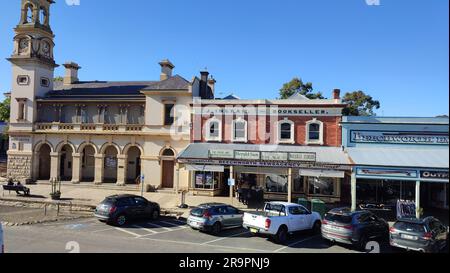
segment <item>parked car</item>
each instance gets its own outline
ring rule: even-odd
[[[195,208],[191,210],[187,220],[187,224],[193,229],[210,232],[216,235],[220,233],[223,229],[227,229],[232,228],[241,227],[243,222],[243,212],[236,208],[232,206],[226,204],[218,203],[209,203],[205,204],[202,204]]]
[[[125,195],[115,195],[107,197],[96,207],[94,214],[99,220],[105,222],[119,226],[125,225],[129,220],[141,218],[150,218],[154,220],[159,218],[160,214],[160,207],[157,203],[149,201],[143,197],[140,196],[124,194]]]
[[[269,202],[265,204],[263,211],[249,212],[244,212],[243,227],[247,229],[254,234],[263,234],[268,235],[274,238],[275,242],[282,243],[286,241],[288,234],[298,231],[307,230],[312,230],[316,232],[320,232],[321,220],[320,214],[316,212],[311,212],[303,206],[296,204],[284,202]]]
[[[371,212],[366,210],[356,211],[352,211],[348,208],[336,208],[325,214],[322,224],[322,237],[332,243],[337,242],[346,244],[350,244],[361,250],[365,249],[367,242],[373,240],[388,239],[389,231],[389,224],[384,219],[377,216]]]
[[[4,253],[4,245],[3,232],[2,225],[0,222],[0,254]]]
[[[448,228],[437,219],[433,217],[422,218],[424,219],[409,218],[401,219],[396,222],[390,230],[390,245],[394,247],[423,252],[438,252],[447,246],[448,240]]]

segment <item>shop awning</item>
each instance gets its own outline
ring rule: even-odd
[[[193,165],[187,164],[189,165],[185,165],[185,169],[189,171],[199,171],[216,172],[224,172],[224,166],[210,165]]]
[[[347,148],[347,153],[355,165],[370,166],[384,166],[410,168],[430,168],[449,169],[449,152],[448,145],[444,147],[416,148],[383,148],[379,147],[375,148]]]
[[[195,161],[199,161],[211,159],[211,152],[218,154],[223,155],[223,160],[228,160],[233,161],[242,160],[264,162],[275,161],[282,162],[308,162],[312,164],[322,164],[343,165],[350,166],[351,162],[348,156],[344,153],[340,147],[297,146],[281,145],[265,145],[243,144],[230,144],[208,143],[192,143],[178,155],[178,160],[188,162],[187,164],[196,164]],[[247,158],[240,157],[244,154]],[[282,159],[287,157],[290,159]],[[238,151],[239,155],[236,154]]]

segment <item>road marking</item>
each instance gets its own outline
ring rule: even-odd
[[[178,222],[184,224],[186,224],[186,221],[182,221],[177,219],[170,219],[173,221]]]
[[[178,241],[159,239],[149,238],[145,238],[141,237],[143,238],[137,238],[140,239],[149,240],[159,242],[164,242],[168,243],[181,244],[197,246],[201,246],[212,247],[228,249],[239,250],[248,252],[249,251],[257,252],[261,252],[265,253],[270,251],[265,250],[249,248],[234,247],[230,246],[213,245],[207,244],[209,245],[205,245],[198,243],[188,242],[182,241]]]
[[[171,226],[176,227],[180,227],[180,225],[178,224],[176,224],[164,221],[160,221],[158,222],[164,223]]]
[[[112,230],[116,228],[107,228],[105,229],[103,229],[90,232],[92,233],[96,233]]]
[[[169,231],[174,231],[173,229],[165,227],[152,223],[146,223],[149,225],[157,228],[161,228]]]
[[[114,228],[119,231],[121,231],[125,233],[127,233],[136,237],[136,238],[142,236],[140,235],[135,233],[121,228],[116,228],[118,227]]]
[[[320,236],[318,235],[310,237],[309,237],[295,242],[288,245],[280,248],[272,252],[279,252],[285,249],[293,246],[304,242],[318,237]]]
[[[230,238],[236,237],[241,235],[251,233],[248,231],[244,231],[246,232],[243,232],[236,234],[228,236],[213,240],[202,243],[201,245],[204,245],[220,241]]]
[[[139,236],[139,238],[142,238],[150,236],[163,234],[171,232],[180,231],[187,228],[188,227],[183,227],[179,229],[172,229],[164,231],[158,232],[154,234],[148,234]]]
[[[138,225],[134,225],[132,226],[146,231],[150,232],[154,234],[155,234],[159,233],[155,231]]]

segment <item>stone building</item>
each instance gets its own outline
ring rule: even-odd
[[[52,178],[70,182],[115,183],[122,185],[133,183],[144,177],[145,183],[161,188],[176,189],[180,187],[186,187],[188,172],[177,168],[175,157],[190,143],[190,116],[189,108],[194,97],[209,99],[213,98],[214,86],[215,81],[209,78],[208,72],[202,72],[200,77],[193,77],[191,81],[173,73],[174,65],[168,60],[160,61],[161,73],[158,80],[137,82],[81,81],[78,77],[79,65],[73,62],[65,62],[66,73],[62,80],[54,80],[54,70],[57,66],[53,55],[54,37],[50,24],[50,8],[53,0],[22,0],[21,20],[15,29],[14,51],[9,60],[12,65],[11,117],[9,132],[10,136],[8,156],[8,176],[25,181],[48,180]]]

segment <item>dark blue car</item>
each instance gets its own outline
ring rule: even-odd
[[[140,196],[124,194],[125,195],[115,195],[107,197],[96,207],[94,214],[99,220],[113,225],[122,226],[131,220],[136,219],[148,218],[155,220],[159,218],[160,214],[160,207],[157,203],[149,201],[143,197]]]

